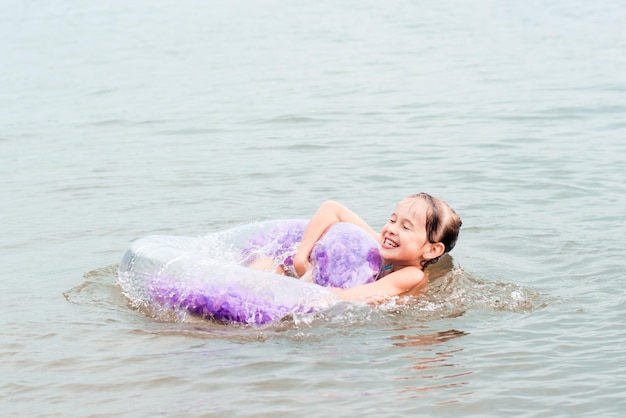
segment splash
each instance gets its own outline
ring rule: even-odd
[[[392,299],[379,307],[388,312],[402,310],[403,314],[425,320],[441,318],[453,318],[463,315],[467,312],[477,310],[486,311],[520,313],[529,312],[542,307],[546,305],[547,301],[545,296],[535,290],[524,287],[519,284],[481,279],[472,276],[459,267],[454,267],[429,280],[429,290],[424,295]]]
[[[320,329],[350,329],[365,326],[384,327],[444,318],[454,318],[472,311],[525,313],[541,308],[548,303],[548,297],[532,289],[513,283],[477,278],[455,265],[451,257],[447,255],[436,264],[429,267],[429,289],[425,294],[399,298],[391,298],[379,306],[346,302],[332,303],[314,312],[282,312],[277,315],[280,319],[254,326],[255,331],[244,331],[235,322],[225,327],[222,323],[191,309],[173,309],[166,304],[150,303],[150,299],[132,298],[122,294],[121,288],[136,285],[132,280],[122,285],[118,282],[131,279],[118,274],[118,265],[111,265],[83,274],[83,283],[65,292],[64,297],[71,303],[99,309],[114,309],[117,315],[130,307],[141,313],[143,317],[158,320],[151,326],[165,327],[166,332],[207,333],[214,336],[218,334],[226,338],[237,336],[256,339],[261,333],[264,339],[277,332],[286,334],[313,332]],[[209,236],[209,253],[214,256],[218,253],[232,262],[240,262],[248,256],[235,246],[224,245],[234,239],[232,235],[221,233]],[[162,288],[163,294],[182,300],[190,295],[184,295]],[[137,286],[134,295],[141,295],[148,291],[145,286]],[[251,293],[263,292],[263,284],[257,282],[258,288],[249,289]],[[215,249],[217,243],[222,243],[219,251]],[[195,304],[201,307],[204,302]]]

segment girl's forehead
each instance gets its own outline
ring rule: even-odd
[[[425,219],[426,213],[427,215],[428,206],[423,199],[414,199],[407,199],[403,200],[396,206],[395,213],[399,215],[401,214],[412,219],[421,220]]]

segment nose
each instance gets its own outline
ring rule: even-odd
[[[394,235],[397,235],[397,223],[391,223],[391,221],[388,225],[387,231]]]

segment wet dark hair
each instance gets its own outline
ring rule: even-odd
[[[447,203],[424,192],[408,196],[405,200],[410,200],[417,199],[427,202],[428,206],[425,223],[427,238],[430,243],[442,243],[444,246],[444,251],[442,255],[449,252],[455,247],[462,224],[462,220],[452,208]],[[423,262],[422,268],[435,263],[439,260],[440,256]]]

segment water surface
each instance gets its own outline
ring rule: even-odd
[[[1,330],[0,412],[5,416],[367,416],[622,416],[626,410],[624,376],[626,372],[624,270],[626,186],[626,72],[626,9],[620,2],[542,1],[519,2],[315,1],[105,2],[22,2],[5,0],[0,15],[0,190]],[[461,239],[428,295],[404,306],[365,307],[345,306],[318,316],[298,316],[260,327],[239,327],[199,321],[160,321],[130,308],[116,283],[116,266],[132,240],[149,234],[198,235],[257,220],[309,217],[324,199],[339,199],[379,229],[399,199],[423,190],[448,201],[464,219]]]

